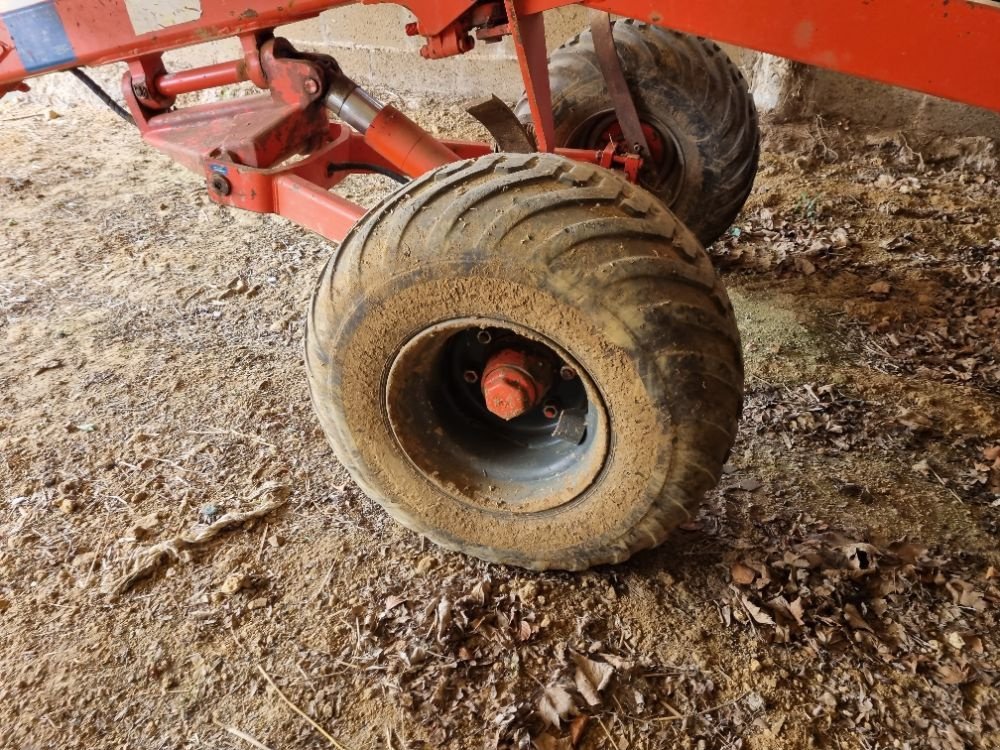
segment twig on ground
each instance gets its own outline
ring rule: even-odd
[[[259,750],[270,750],[272,749],[260,742],[251,735],[235,727],[224,725],[218,722],[215,722],[218,727],[251,745]]]
[[[675,716],[657,717],[650,719],[652,721],[666,722],[681,721],[715,712],[722,709],[740,702],[749,694],[745,693],[734,699],[703,710]]]
[[[618,745],[613,738],[605,724],[600,716],[596,716],[597,719],[609,742],[615,750],[620,750]]]
[[[323,728],[296,705],[284,694],[271,677],[262,666],[258,664],[257,669],[282,700],[287,705],[296,713],[308,722],[312,728],[328,741],[335,750],[348,750],[344,745],[339,742],[327,732]]]
[[[121,577],[110,586],[108,593],[115,596],[125,592],[134,584],[150,575],[162,566],[172,561],[179,559],[181,551],[200,545],[216,537],[223,531],[249,520],[262,517],[286,504],[290,488],[286,485],[269,482],[256,491],[249,499],[253,499],[268,492],[274,492],[278,497],[251,511],[227,513],[206,528],[194,531],[156,544],[142,552],[130,571]]]

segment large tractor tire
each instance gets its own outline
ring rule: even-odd
[[[613,23],[613,35],[624,75],[637,109],[652,155],[640,176],[640,183],[660,198],[706,247],[720,238],[734,222],[751,191],[757,169],[760,137],[757,112],[744,77],[724,52],[713,42],[628,19]],[[557,147],[603,148],[610,138],[619,139],[622,134],[597,59],[590,31],[583,32],[552,53],[549,64]],[[530,109],[523,97],[514,110],[523,123],[531,124]]]
[[[398,189],[356,225],[321,275],[308,315],[306,353],[312,401],[334,450],[361,488],[402,524],[445,547],[491,561],[536,569],[577,569],[622,561],[637,551],[659,544],[678,523],[690,518],[706,490],[715,485],[734,439],[742,404],[743,371],[739,336],[730,302],[699,242],[659,201],[615,172],[549,155],[497,154],[444,166]],[[528,411],[514,416],[510,400],[496,400],[498,372],[521,383],[500,382]],[[541,390],[530,403],[523,380],[530,375]]]

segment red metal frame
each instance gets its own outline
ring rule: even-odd
[[[755,49],[806,63],[925,92],[1000,111],[1000,3],[995,0],[763,0],[582,0],[511,0],[523,22],[534,15],[553,8],[577,4]],[[200,0],[201,18],[144,34],[135,34],[124,0],[51,0],[62,20],[76,59],[50,69],[109,63],[261,29],[271,29],[358,0],[298,0],[292,4],[270,0]],[[469,0],[395,0],[415,14],[417,32],[429,38],[429,45],[450,55],[463,51],[456,40],[459,28],[470,28],[482,20],[481,8],[497,5]],[[31,75],[24,68],[7,27],[0,20],[0,90],[9,89]],[[385,0],[363,0],[367,3],[389,2]]]
[[[299,53],[272,35],[273,28],[350,2],[346,0],[299,0],[284,5],[272,0],[191,0],[201,10],[199,19],[136,34],[125,0],[36,0],[65,39],[62,56],[26,69],[8,22],[11,12],[0,13],[0,93],[23,87],[23,79],[52,70],[124,60],[129,65],[122,89],[144,138],[205,178],[214,201],[247,209],[280,213],[334,240],[342,239],[363,209],[326,191],[353,170],[338,165],[363,163],[415,176],[456,159],[482,155],[492,150],[488,144],[437,140],[390,106],[379,109],[362,133],[330,120],[322,99],[339,71],[331,57]],[[583,0],[582,5],[764,51],[796,60],[931,93],[1000,111],[1000,0],[695,0],[669,3],[664,0]],[[574,3],[568,0],[398,0],[417,17],[404,32],[427,37],[421,55],[432,58],[468,52],[476,38],[489,42],[511,34],[533,118],[538,149],[609,167],[621,168],[635,181],[642,159],[612,141],[600,151],[556,149],[542,12]],[[162,51],[238,34],[244,59],[175,73],[164,70]],[[171,108],[179,94],[250,80],[267,94],[177,110]]]

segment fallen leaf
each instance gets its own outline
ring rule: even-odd
[[[598,706],[601,701],[599,694],[607,685],[614,673],[614,669],[611,665],[593,660],[573,652],[572,657],[577,666],[575,677],[575,683],[578,691],[590,706]]]
[[[864,630],[870,632],[874,632],[870,625],[867,623],[855,605],[847,603],[844,607],[844,617],[848,624],[855,630]]]
[[[571,739],[566,737],[558,738],[547,732],[535,738],[532,742],[536,750],[572,750]]]
[[[437,607],[437,637],[439,641],[443,640],[449,631],[452,621],[452,606],[450,601],[446,598],[442,598]]]
[[[519,623],[518,639],[523,642],[529,640],[532,635],[532,627],[527,621],[523,620]]]
[[[772,617],[752,602],[745,596],[741,596],[740,599],[744,607],[750,615],[758,624],[765,625],[774,625],[775,623]]]
[[[868,286],[868,292],[877,296],[886,296],[890,294],[892,290],[891,285],[885,281],[878,281]]]
[[[385,612],[388,612],[406,601],[406,598],[401,596],[393,595],[388,597],[385,601]]]
[[[942,682],[948,685],[959,685],[965,682],[968,678],[967,674],[962,670],[955,666],[951,665],[938,665],[937,669],[937,673]]]
[[[739,585],[747,585],[752,584],[757,575],[756,571],[749,567],[741,563],[735,563],[731,566],[730,571],[733,582]]]
[[[538,712],[546,723],[558,729],[561,721],[575,711],[575,706],[571,695],[563,688],[559,686],[550,686],[545,688],[538,704]]]
[[[571,746],[575,748],[579,745],[582,740],[588,726],[589,718],[587,715],[580,715],[572,720],[570,727],[570,736]]]

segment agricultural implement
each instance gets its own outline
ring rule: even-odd
[[[126,61],[122,90],[129,113],[145,140],[201,176],[212,199],[224,205],[285,216],[339,244],[319,279],[307,317],[306,358],[313,404],[334,450],[362,488],[397,520],[439,543],[485,559],[532,568],[576,569],[619,561],[663,541],[717,481],[734,439],[742,404],[743,374],[739,335],[730,302],[703,248],[727,230],[751,190],[759,151],[756,111],[741,73],[707,37],[1000,111],[1000,4],[991,0],[711,0],[696,1],[593,0],[591,28],[548,55],[542,14],[567,0],[400,0],[415,16],[399,33],[423,37],[422,57],[442,59],[511,36],[526,91],[514,110],[492,98],[471,108],[496,141],[484,143],[437,139],[357,85],[332,57],[296,50],[273,29],[345,3],[328,0],[147,0],[0,0],[0,94],[26,88],[25,79],[48,72],[77,68]],[[167,71],[162,52],[228,36],[240,38],[241,59],[189,70]],[[405,183],[369,212],[329,191],[347,174],[380,173]],[[249,81],[263,94],[179,108],[178,95]]]

